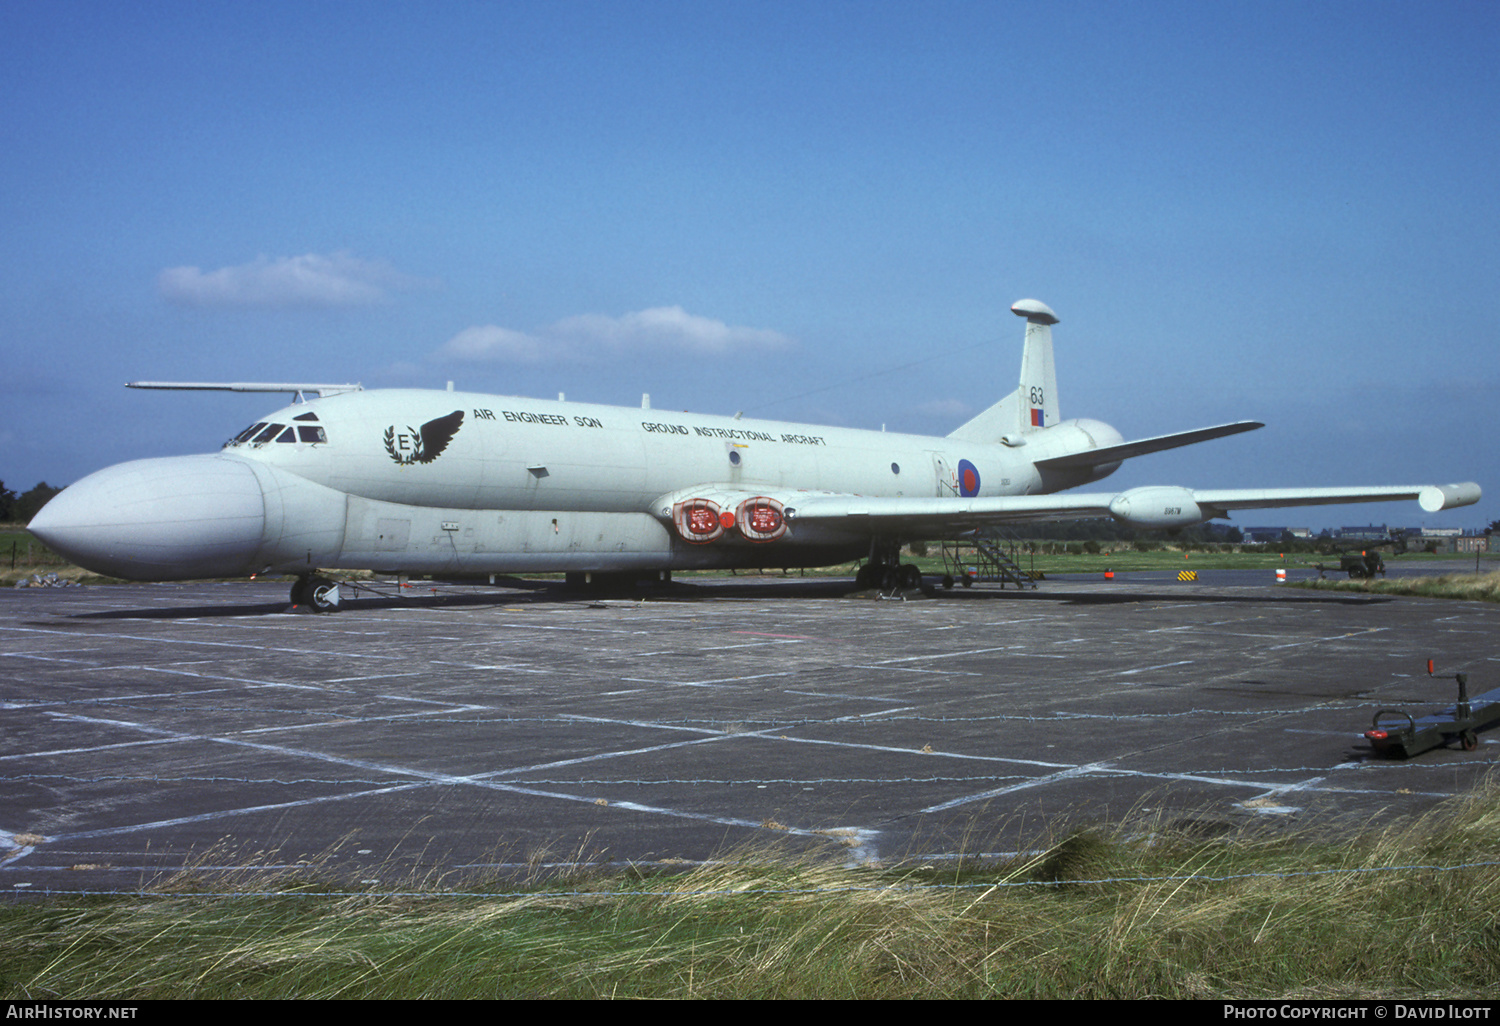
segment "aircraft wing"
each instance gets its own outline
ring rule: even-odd
[[[1174,486],[1148,486],[1115,493],[1066,493],[1054,495],[981,498],[868,498],[851,495],[815,495],[787,502],[786,518],[793,524],[812,523],[831,528],[937,538],[989,525],[1042,521],[1109,518],[1140,528],[1181,527],[1228,515],[1234,510],[1416,499],[1428,513],[1478,502],[1482,493],[1477,483],[1438,485],[1306,489],[1196,490]]]
[[[1431,512],[1473,504],[1481,498],[1481,489],[1477,484],[1470,482],[1461,484],[1364,488],[1227,490],[1198,490],[1193,492],[1197,505],[1206,510],[1215,510],[1214,516],[1226,516],[1231,509],[1254,509],[1416,499],[1424,511]]]

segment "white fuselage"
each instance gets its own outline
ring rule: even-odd
[[[215,455],[139,461],[102,470],[59,495],[45,528],[50,542],[84,566],[125,578],[164,579],[354,568],[410,573],[606,572],[728,567],[824,565],[869,555],[874,536],[867,529],[789,523],[774,539],[757,541],[734,529],[700,543],[674,522],[674,505],[702,496],[763,496],[791,508],[801,496],[835,493],[873,497],[968,497],[1046,494],[1103,477],[1114,465],[1062,474],[1039,472],[1034,461],[1117,442],[1120,435],[1097,421],[1070,421],[1029,434],[1023,446],[656,410],[454,392],[380,389],[329,396],[281,409]]]
[[[266,419],[291,425],[295,416],[314,411],[328,434],[327,444],[229,444],[224,452],[265,463],[350,495],[415,506],[483,510],[553,510],[650,513],[655,498],[693,485],[776,491],[804,489],[888,497],[953,494],[959,460],[968,459],[980,470],[980,495],[1033,494],[1044,487],[1031,461],[1002,445],[957,444],[943,438],[666,411],[452,392],[397,390],[344,394],[289,407]],[[400,463],[421,425],[455,411],[466,414],[450,445],[429,463]]]

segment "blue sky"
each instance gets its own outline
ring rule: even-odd
[[[1272,487],[1477,481],[1491,493],[1478,507],[1430,517],[1408,503],[1251,515],[1303,527],[1359,523],[1479,527],[1500,516],[1495,400],[1500,391],[1500,219],[1497,215],[1500,5],[1481,3],[398,3],[138,3],[0,2],[0,337],[5,355],[0,476],[10,488],[65,483],[121,459],[212,450],[278,398],[126,391],[125,380],[299,380],[466,389],[633,405],[648,391],[656,407],[943,434],[1015,386],[1022,328],[1009,303],[1032,296],[1054,307],[1062,416],[1094,416],[1135,438],[1235,419],[1266,420],[1266,430],[1129,462],[1106,486]]]

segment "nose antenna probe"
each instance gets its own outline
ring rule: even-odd
[[[229,383],[195,382],[166,382],[140,381],[126,383],[127,388],[167,390],[219,391],[257,393],[295,393],[295,403],[306,402],[305,394],[312,393],[320,397],[363,390],[361,383],[329,384],[264,383],[247,382]]]

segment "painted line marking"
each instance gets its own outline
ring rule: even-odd
[[[918,815],[934,813],[951,809],[963,805],[1015,792],[1087,775],[1100,768],[1111,768],[1111,763],[1102,762],[1067,768],[1059,772],[1008,786],[957,798],[918,811]]]
[[[972,676],[981,677],[990,675],[980,671],[966,671],[942,669],[925,669],[903,666],[897,667],[877,665],[839,664],[836,669],[887,671],[906,673],[933,674],[944,676]]]
[[[386,656],[364,652],[333,652],[323,649],[302,649],[282,647],[273,647],[262,644],[237,643],[156,636],[138,636],[134,635],[90,632],[84,635],[61,630],[15,627],[0,625],[0,629],[53,636],[73,637],[81,640],[110,639],[122,641],[134,641],[152,645],[202,646],[219,648],[244,649],[262,653],[273,652],[302,657],[397,660],[407,658],[401,655]]]
[[[1019,644],[1008,645],[954,652],[936,652],[884,660],[876,660],[875,665],[884,666],[892,664],[916,661],[931,661],[937,659],[948,660],[968,656],[1017,650],[1025,647]]]
[[[1355,630],[1342,634],[1308,639],[1300,641],[1270,646],[1270,651],[1292,648],[1337,641],[1383,632],[1391,629],[1384,627],[1373,627]]]
[[[1125,676],[1139,673],[1143,673],[1177,666],[1192,665],[1196,660],[1184,660],[1153,666],[1143,667],[1136,669],[1121,671],[1116,671],[1116,675],[1121,676]]]
[[[429,785],[466,784],[504,792],[596,805],[599,795],[578,795],[503,783],[497,776],[597,761],[748,735],[717,732],[705,737],[624,752],[601,753],[583,758],[477,775],[455,775],[389,765],[283,746],[256,743],[229,737],[188,734],[126,721],[54,713],[58,719],[133,729],[159,735],[165,741],[205,741],[350,767],[396,776],[417,777],[410,785],[393,785],[370,793],[386,793]],[[690,812],[626,801],[611,801],[602,807],[627,810],[752,829],[765,829],[762,823],[733,816]],[[322,796],[293,803],[232,810],[219,810],[162,822],[166,826],[337,800],[351,796]],[[149,828],[156,824],[139,824],[51,835],[49,840],[64,841],[127,833]],[[777,832],[800,836],[819,836],[822,830],[790,827]]]

